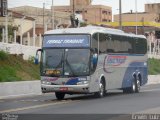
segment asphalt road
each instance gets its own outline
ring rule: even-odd
[[[43,116],[47,115],[48,119],[53,117],[52,115],[54,114],[54,120],[59,119],[63,120],[62,119],[64,118],[66,120],[67,116],[69,116],[69,119],[79,120],[77,118],[84,120],[84,118],[95,120],[100,119],[105,119],[106,120],[106,115],[113,120],[117,118],[117,116],[120,120],[120,117],[128,119],[130,118],[134,119],[135,116],[132,115],[137,114],[149,113],[153,114],[160,114],[160,84],[155,84],[157,85],[149,85],[142,87],[141,91],[140,93],[130,94],[123,94],[122,91],[108,91],[108,93],[106,97],[102,98],[96,98],[92,95],[79,95],[73,96],[67,95],[64,100],[60,101],[56,100],[54,94],[49,94],[39,95],[35,96],[21,97],[6,99],[0,99],[0,114],[4,115],[7,114],[19,115],[23,115],[23,118],[28,118],[32,113],[32,117],[38,115],[39,119],[44,117],[40,116],[43,114]],[[158,115],[159,119],[157,120],[160,120],[160,115]],[[149,117],[147,116],[141,116],[144,117]],[[130,114],[130,116],[127,115]],[[68,114],[70,115],[65,115]]]

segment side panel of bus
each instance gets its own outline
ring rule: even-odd
[[[141,80],[141,85],[143,85],[147,83],[147,54],[146,56],[147,48],[147,44],[145,39],[143,38],[134,38],[126,36],[121,36],[102,33],[101,33],[96,34],[93,35],[92,44],[92,48],[97,48],[99,51],[98,62],[97,67],[95,71],[91,76],[90,87],[90,92],[94,92],[98,91],[99,87],[98,84],[102,76],[106,77],[105,78],[106,84],[106,89],[126,88],[131,86],[133,79],[137,78]]]

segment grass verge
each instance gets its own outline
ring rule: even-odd
[[[33,62],[29,61],[23,60],[21,56],[14,55],[10,55],[6,53],[2,52],[0,52],[0,82],[6,82],[17,81],[34,80],[39,80],[40,78],[39,69],[39,65],[35,65]]]

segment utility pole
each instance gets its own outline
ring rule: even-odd
[[[6,41],[4,42],[8,43],[8,12],[5,17],[5,37]]]
[[[35,19],[33,22],[33,46],[35,46],[36,36],[35,38],[36,35],[35,30],[36,26]]]
[[[73,27],[75,27],[75,0],[73,0],[73,12],[72,10],[73,14],[72,12],[73,23]]]
[[[75,20],[75,0],[73,0],[73,17]]]
[[[5,30],[6,29],[2,28],[2,42],[4,42],[5,38]]]
[[[45,3],[43,3],[43,35],[45,31],[45,22],[44,24],[45,20]]]
[[[22,46],[23,42],[23,28],[22,27],[23,21],[25,18],[25,17],[24,15],[22,19],[21,17],[20,26],[20,43]]]
[[[135,0],[135,6],[136,18],[136,36],[138,32],[137,31],[137,0]]]
[[[54,0],[52,0],[52,1],[51,14],[52,27],[53,30],[54,28],[54,6],[53,6],[54,4]]]
[[[122,30],[122,7],[121,0],[119,0],[119,29]]]

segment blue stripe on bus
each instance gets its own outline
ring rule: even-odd
[[[141,75],[142,79],[141,83],[142,81],[141,85],[143,85],[147,83],[147,79],[148,71],[147,66],[144,66],[144,62],[134,62],[130,64],[125,73],[122,84],[122,88],[131,87],[132,83],[132,80],[135,78],[132,76],[135,72],[136,76],[139,72]]]
[[[77,85],[78,81],[79,83],[79,78],[71,78],[64,84],[67,85]]]

